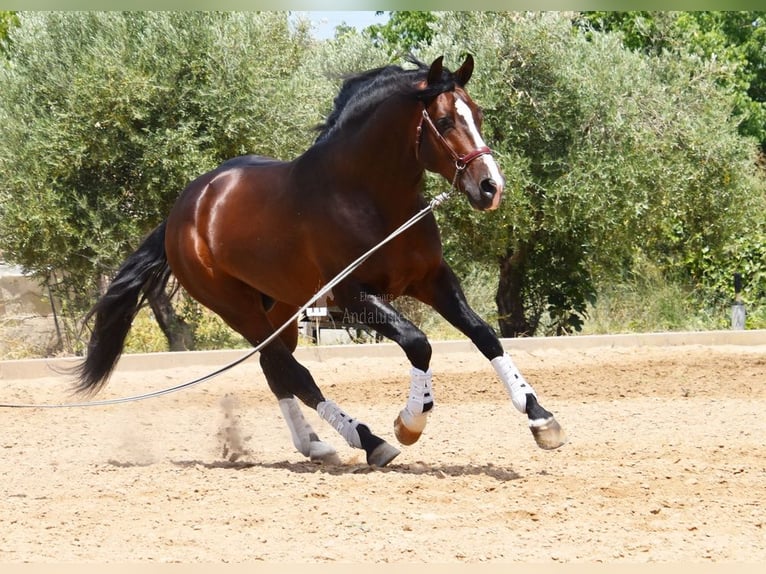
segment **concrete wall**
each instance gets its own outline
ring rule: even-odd
[[[504,348],[512,353],[516,350],[531,352],[542,350],[582,350],[603,347],[611,348],[616,347],[624,348],[648,346],[727,345],[766,347],[766,330],[735,331],[724,330],[718,331],[554,337],[539,337],[519,339],[501,339]],[[117,368],[132,371],[151,371],[172,368],[179,365],[197,365],[215,370],[248,354],[247,348],[235,350],[195,351],[170,353],[128,354],[121,357]],[[386,357],[403,357],[403,351],[394,343],[377,343],[299,347],[294,354],[299,361],[314,360],[325,360],[333,358]],[[57,376],[56,369],[71,366],[81,359],[75,358],[56,358],[0,361],[0,380],[53,377]],[[469,340],[432,341],[434,356],[444,353],[479,352]],[[258,361],[256,357],[249,359]]]
[[[54,318],[48,297],[36,282],[21,273],[18,268],[0,264],[0,358],[12,358],[29,356],[31,354],[41,355],[49,354],[51,350],[56,348],[58,341]]]

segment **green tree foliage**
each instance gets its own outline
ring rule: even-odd
[[[653,55],[660,55],[665,52],[698,57],[700,62],[716,60],[727,69],[718,81],[733,88],[736,100],[734,110],[742,134],[755,137],[760,141],[762,150],[766,150],[766,36],[766,12],[739,11],[647,12],[584,12],[577,21],[581,27],[602,31],[616,31],[622,34],[624,46]]]
[[[9,30],[13,27],[18,25],[18,18],[15,12],[9,11],[0,11],[0,54],[4,54],[7,50],[7,41]]]
[[[0,202],[0,251],[43,281],[50,281],[54,274],[73,317],[93,303],[99,287],[149,230],[163,219],[177,196],[190,180],[231,156],[249,153],[290,158],[307,147],[312,135],[309,129],[295,129],[316,122],[315,97],[295,78],[294,70],[300,66],[311,45],[305,29],[289,30],[286,13],[126,12],[20,13],[21,25],[10,32],[9,68],[0,70]]]
[[[441,15],[432,52],[447,53],[449,61],[459,61],[461,51],[473,52],[478,64],[471,92],[487,111],[484,131],[508,177],[505,202],[496,213],[475,214],[462,202],[454,202],[440,217],[451,259],[460,262],[483,262],[499,266],[498,307],[501,331],[506,336],[567,332],[581,327],[587,304],[595,295],[596,280],[625,273],[637,249],[688,280],[702,280],[701,252],[718,258],[748,211],[746,198],[751,196],[754,147],[738,135],[731,118],[736,96],[717,82],[723,72],[715,61],[675,57],[652,57],[625,49],[617,36],[603,33],[587,37],[572,28],[567,14],[458,13]]]
[[[596,30],[618,31],[622,36],[624,44],[630,48],[651,55],[674,54],[683,59],[696,60],[702,64],[715,61],[721,70],[716,82],[731,92],[734,99],[732,113],[741,134],[756,138],[760,143],[760,181],[755,182],[741,200],[759,201],[758,189],[763,190],[763,181],[766,176],[766,67],[766,12],[738,11],[700,11],[696,12],[599,12],[584,13],[578,22]],[[732,296],[732,276],[735,271],[744,274],[744,297],[752,313],[748,325],[766,325],[766,221],[763,216],[766,206],[757,203],[750,206],[751,220],[742,224],[741,229],[727,246],[723,253],[705,250],[694,259],[695,276],[705,287],[711,304],[722,305]]]
[[[365,29],[365,34],[372,38],[377,45],[388,47],[394,53],[403,54],[413,52],[422,47],[430,45],[435,33],[433,26],[437,19],[436,15],[432,12],[422,11],[390,11],[387,23],[372,25]]]
[[[319,114],[330,112],[332,102],[345,76],[369,69],[390,64],[393,58],[387,46],[371,41],[367,29],[360,31],[352,27],[339,29],[334,38],[326,41],[315,47],[307,57],[303,66],[295,74],[304,85],[311,86],[311,90],[320,101],[316,108]]]

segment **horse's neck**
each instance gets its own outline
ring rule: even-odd
[[[412,114],[405,114],[396,109],[396,102],[387,102],[384,108],[353,131],[331,143],[326,150],[331,165],[338,169],[339,180],[350,190],[363,188],[368,191],[372,198],[388,205],[394,203],[402,207],[410,208],[419,202],[423,181],[424,171],[416,156],[417,127],[416,108],[414,104]]]

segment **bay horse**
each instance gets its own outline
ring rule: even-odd
[[[165,288],[171,275],[195,299],[210,309],[254,346],[267,338],[353,259],[371,248],[427,204],[423,192],[425,169],[439,174],[461,191],[478,211],[498,208],[505,180],[481,134],[482,112],[465,91],[475,65],[470,54],[455,72],[446,69],[440,56],[430,66],[410,57],[411,68],[389,65],[345,78],[334,102],[334,106],[310,148],[291,162],[255,156],[239,156],[196,178],[183,190],[168,216],[123,263],[108,288],[85,318],[96,316],[84,360],[76,366],[78,392],[94,394],[105,385],[122,351],[131,323],[148,293]],[[393,426],[398,442],[407,446],[419,439],[434,404],[430,344],[425,334],[390,305],[398,296],[408,295],[426,303],[469,338],[493,366],[517,410],[527,415],[533,436],[540,448],[553,449],[565,444],[565,433],[505,352],[493,329],[470,308],[455,274],[444,259],[439,231],[432,213],[380,249],[332,290],[332,303],[400,346],[411,364],[410,393]],[[365,450],[368,465],[383,467],[401,453],[324,395],[308,370],[293,357],[299,334],[295,321],[260,352],[259,361],[268,384],[277,399],[297,450],[312,461],[338,462],[336,448],[321,440],[302,414],[299,401],[312,408],[352,446]]]

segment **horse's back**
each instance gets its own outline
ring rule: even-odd
[[[187,213],[199,210],[200,206],[209,202],[214,203],[223,196],[234,193],[241,200],[255,200],[255,196],[262,193],[271,193],[282,188],[285,181],[285,176],[288,170],[283,169],[290,163],[278,159],[257,155],[244,155],[229,159],[190,182],[180,195],[170,215],[171,220],[180,213]],[[240,203],[242,209],[248,205]]]
[[[256,155],[245,155],[232,158],[223,162],[216,170],[217,171],[233,168],[248,167],[262,167],[279,165],[285,163],[284,161],[264,156]]]

